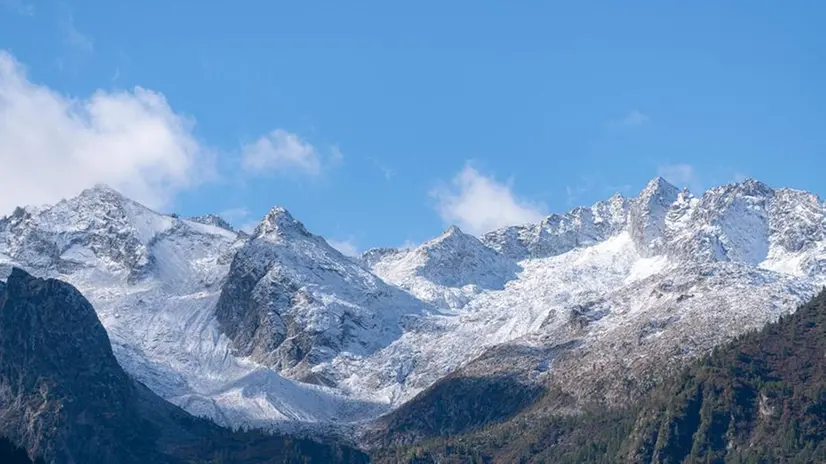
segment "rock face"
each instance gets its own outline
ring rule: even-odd
[[[283,208],[274,208],[258,226],[250,238],[235,255],[215,310],[215,314],[221,328],[232,340],[239,355],[248,356],[289,375],[305,381],[332,385],[336,381],[313,367],[332,359],[343,351],[358,355],[367,355],[385,347],[401,335],[401,322],[403,317],[421,312],[423,305],[406,293],[387,284],[331,247],[320,237],[311,234]]]
[[[647,184],[638,197],[634,200],[630,210],[628,222],[630,234],[638,250],[642,256],[652,256],[661,253],[664,247],[664,233],[666,218],[670,208],[678,198],[678,189],[659,176]]]

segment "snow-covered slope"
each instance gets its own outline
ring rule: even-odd
[[[512,226],[474,238],[453,227],[416,249],[372,249],[359,260],[346,258],[281,208],[273,208],[251,236],[237,234],[216,216],[186,220],[154,212],[101,185],[51,207],[20,209],[0,222],[0,268],[16,264],[37,275],[62,278],[76,286],[92,302],[110,336],[116,356],[127,371],[162,396],[195,413],[207,415],[224,424],[270,426],[350,424],[366,421],[404,402],[450,372],[460,369],[479,375],[508,372],[539,381],[550,380],[578,397],[626,398],[673,367],[750,328],[756,327],[792,309],[826,282],[826,209],[816,195],[788,189],[774,189],[753,180],[711,189],[699,197],[656,178],[635,199],[618,196],[531,224]],[[510,346],[532,347],[528,350],[506,350]],[[502,355],[479,357],[494,350]]]
[[[371,250],[366,253],[363,260],[377,275],[388,282],[399,286],[407,290],[417,297],[441,308],[460,308],[481,291],[487,289],[503,289],[506,282],[515,279],[519,266],[511,259],[486,246],[477,238],[464,233],[457,227],[451,226],[440,236],[423,244],[415,249],[401,250]]]

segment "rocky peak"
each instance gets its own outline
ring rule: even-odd
[[[629,215],[629,227],[632,238],[639,252],[645,256],[655,255],[663,250],[664,244],[665,219],[671,206],[678,198],[679,190],[674,186],[661,177],[656,177],[648,183],[637,197],[633,200]]]
[[[775,190],[763,182],[750,178],[748,178],[737,184],[739,190],[746,194],[753,196],[773,196]]]
[[[252,237],[235,254],[215,309],[215,315],[222,330],[232,341],[236,353],[253,358],[278,370],[284,375],[312,383],[328,383],[334,381],[313,370],[315,366],[328,362],[341,351],[359,354],[372,352],[387,345],[392,338],[400,335],[400,321],[403,316],[421,311],[422,305],[402,290],[389,286],[354,260],[349,259],[333,248],[322,237],[312,234],[284,208],[277,207],[272,209],[257,227]]]
[[[42,270],[69,269],[78,266],[92,265],[92,260],[96,258],[127,271],[130,277],[136,277],[152,263],[147,247],[154,238],[172,227],[175,221],[126,198],[111,188],[101,185],[94,188],[85,190],[76,197],[63,200],[54,205],[32,210],[19,210],[8,220],[0,224],[0,252],[12,257],[17,263]]]
[[[479,239],[463,232],[457,226],[451,226],[439,236],[411,250],[401,251],[394,254],[385,254],[379,261],[375,261],[372,267],[380,276],[403,286],[410,284],[410,279],[423,278],[432,283],[449,288],[457,288],[470,285],[485,289],[502,288],[506,282],[514,278],[518,268],[515,262],[488,246]]]
[[[471,235],[464,233],[458,226],[452,225],[437,237],[423,244],[422,247],[431,248],[442,246],[449,246],[453,245],[460,246],[464,243],[471,241],[478,242],[478,239]]]
[[[297,220],[284,208],[280,206],[276,206],[271,209],[258,225],[252,234],[254,238],[269,236],[275,236],[283,238],[302,236],[309,236],[309,233],[301,222]]]
[[[648,201],[653,198],[661,198],[667,200],[675,196],[680,191],[677,187],[670,183],[661,176],[658,176],[649,181],[637,197],[638,200],[645,199],[642,201]]]
[[[122,200],[126,200],[126,197],[117,190],[104,183],[97,183],[92,188],[84,189],[79,196],[79,198],[101,198]]]

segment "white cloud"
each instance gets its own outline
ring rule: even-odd
[[[281,129],[277,129],[261,137],[254,142],[243,147],[242,165],[245,170],[258,172],[277,171],[289,171],[315,175],[320,174],[322,166],[320,157],[314,146],[303,140],[297,135]],[[340,161],[343,157],[337,148],[333,152],[333,159]]]
[[[633,110],[620,120],[615,122],[614,125],[624,127],[636,127],[644,125],[650,122],[650,118],[645,114],[637,110]]]
[[[702,193],[704,189],[701,181],[693,166],[689,164],[682,163],[680,164],[662,165],[658,167],[658,174],[669,182],[679,187],[688,187],[693,193]]]
[[[6,52],[0,51],[0,214],[8,213],[17,205],[52,203],[97,183],[106,183],[138,201],[157,208],[167,206],[176,193],[201,181],[208,175],[212,159],[192,134],[193,122],[173,111],[162,94],[138,87],[131,91],[111,92],[100,90],[84,100],[71,98],[29,80],[22,65]]]
[[[430,194],[436,199],[436,210],[446,223],[457,225],[466,232],[478,235],[501,227],[540,221],[545,215],[544,206],[516,197],[512,191],[510,185],[500,183],[491,177],[484,176],[470,164],[466,164],[464,168],[453,178],[449,186],[444,186],[434,189]]]
[[[358,249],[352,241],[346,240],[341,240],[327,239],[328,244],[346,256],[355,257],[359,255]]]

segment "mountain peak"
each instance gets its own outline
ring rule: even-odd
[[[134,210],[149,211],[153,210],[136,201],[129,198],[117,190],[105,184],[96,184],[95,186],[83,190],[76,196],[67,198],[47,209],[61,209],[61,206],[66,207],[74,211],[96,211],[102,208],[106,210],[116,209],[123,210],[130,208]]]
[[[634,201],[629,214],[629,225],[632,238],[639,251],[644,255],[656,254],[662,245],[662,236],[665,229],[665,218],[670,207],[678,198],[680,190],[661,177],[657,176],[649,182]]]
[[[292,216],[287,209],[281,206],[274,206],[267,214],[264,218],[258,225],[252,235],[256,237],[274,234],[285,236],[291,236],[296,234],[305,236],[309,234],[303,224]]]
[[[657,176],[648,182],[641,192],[639,197],[650,197],[654,195],[675,196],[679,189],[661,176]]]
[[[122,193],[106,184],[98,183],[92,187],[84,190],[79,194],[77,198],[82,198],[86,199],[95,198],[102,198],[123,199],[127,198]]]
[[[438,241],[451,240],[459,238],[467,237],[468,235],[463,232],[458,226],[451,225],[440,234],[434,241]]]
[[[435,248],[464,246],[464,244],[478,242],[480,246],[482,245],[478,238],[464,232],[457,226],[451,225],[438,236],[426,242],[418,247],[419,249],[426,250],[430,250]]]
[[[461,234],[463,233],[459,227],[455,225],[450,225],[443,233],[443,235],[446,235]]]
[[[764,183],[752,178],[748,178],[736,184],[737,188],[743,191],[748,194],[753,195],[770,195],[775,191],[771,187]]]

